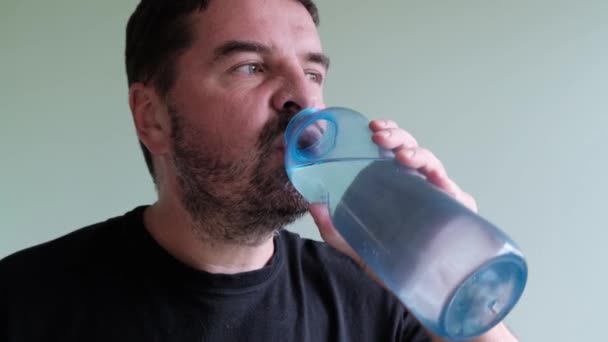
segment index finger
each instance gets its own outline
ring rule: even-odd
[[[371,130],[375,132],[376,131],[384,129],[392,129],[399,128],[399,127],[395,122],[391,120],[379,119],[375,119],[370,122],[369,126]]]

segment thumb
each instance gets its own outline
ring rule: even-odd
[[[327,205],[323,204],[316,203],[310,205],[309,210],[314,221],[318,228],[323,240],[329,243],[330,242],[326,240],[334,241],[336,239],[341,239],[343,240],[339,233],[333,225],[329,211]]]
[[[383,282],[364,262],[340,234],[333,224],[329,212],[329,210],[326,204],[317,204],[319,203],[309,205],[309,210],[313,219],[319,230],[321,236],[325,242],[334,248],[350,257],[361,266],[363,270],[380,284],[380,285],[385,286]]]
[[[328,244],[339,251],[349,256],[360,263],[360,259],[353,249],[348,244],[340,234],[333,224],[329,212],[329,210],[326,204],[315,203],[309,206],[309,210],[323,240]]]
[[[341,252],[347,255],[353,259],[367,271],[367,267],[363,261],[351,246],[347,243],[331,221],[331,217],[329,213],[329,209],[326,204],[315,203],[310,205],[309,210],[313,220],[319,229],[321,236],[326,243]]]

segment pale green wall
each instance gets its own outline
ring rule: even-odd
[[[394,118],[443,159],[454,179],[477,198],[481,213],[499,225],[517,240],[529,258],[530,278],[528,290],[508,321],[523,341],[608,341],[602,334],[608,290],[606,200],[608,168],[606,134],[608,126],[608,1],[403,1],[321,0],[323,44],[333,60],[326,96],[328,104],[349,106],[376,117]],[[138,148],[129,115],[122,54],[125,21],[137,1],[113,0],[94,1],[70,0],[44,1],[1,0],[0,15],[0,257],[27,246],[56,237],[81,226],[122,213],[139,204],[153,201],[154,192]],[[309,219],[295,225],[304,235],[318,237]]]

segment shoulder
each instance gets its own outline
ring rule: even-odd
[[[71,273],[97,266],[108,260],[113,251],[114,244],[120,240],[120,234],[124,234],[125,216],[121,216],[78,229],[68,234],[53,240],[19,251],[0,260],[0,279],[10,279],[12,283],[16,283],[28,281],[33,281],[64,273]]]

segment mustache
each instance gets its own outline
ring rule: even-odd
[[[292,106],[286,107],[284,109],[277,113],[277,115],[265,125],[263,129],[258,142],[261,149],[270,148],[272,144],[284,134],[288,125],[291,120],[301,109],[297,106]]]

